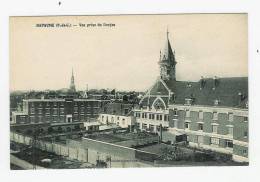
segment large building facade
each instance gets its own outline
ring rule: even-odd
[[[84,99],[29,99],[23,101],[23,113],[27,115],[28,119],[27,122],[31,123],[52,122],[65,122],[69,123],[74,122],[85,122],[90,120],[93,118],[97,118],[99,113],[102,106],[103,101],[98,100]]]
[[[55,98],[49,97],[45,98],[43,95],[41,98],[31,98],[23,99],[22,106],[22,111],[13,111],[11,121],[12,124],[20,124],[55,123],[65,123],[84,122],[88,122],[94,119],[98,118],[98,116],[103,107],[108,103],[108,100],[101,100],[85,98],[80,98],[77,93],[74,81],[74,74],[72,69],[71,81],[69,88],[65,94],[60,95],[53,97]]]
[[[160,75],[152,86],[147,91],[140,102],[140,108],[134,109],[138,129],[149,131],[158,132],[158,127],[161,126],[174,136],[180,133],[187,136],[186,139],[190,146],[223,153],[231,154],[234,160],[244,162],[248,162],[248,77],[243,77],[221,78],[217,77],[211,78],[201,78],[198,82],[180,81],[176,80],[176,67],[175,52],[172,48],[169,40],[168,31],[165,48],[160,54],[159,67],[160,65]]]

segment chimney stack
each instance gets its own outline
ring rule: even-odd
[[[200,85],[200,89],[203,89],[206,83],[206,81],[203,76],[201,76]]]
[[[218,80],[217,76],[214,76],[213,81],[214,79],[214,83],[213,90],[215,90],[219,83],[219,78]]]

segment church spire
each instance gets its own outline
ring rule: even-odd
[[[176,80],[175,71],[175,67],[176,63],[175,58],[175,52],[172,50],[169,38],[169,33],[168,28],[167,26],[166,37],[166,43],[164,48],[160,56],[160,62],[159,60],[160,70],[160,75],[163,80]]]
[[[167,40],[169,40],[169,36],[168,25],[167,27],[167,33],[166,31],[167,35]]]
[[[76,90],[74,80],[74,74],[73,69],[72,67],[72,72],[70,85],[70,89],[68,89],[72,92],[76,92]]]

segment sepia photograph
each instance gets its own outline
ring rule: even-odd
[[[55,169],[120,168],[144,168],[214,166],[249,166],[249,127],[248,56],[248,13],[187,13],[181,14],[102,15],[60,16],[9,16],[9,24],[10,122],[10,170]]]

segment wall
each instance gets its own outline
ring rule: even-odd
[[[121,167],[119,168],[126,167],[151,167],[153,165],[142,162],[136,158],[137,153],[138,151],[139,156],[145,156],[150,155],[154,156],[154,154],[136,150],[134,149],[117,145],[98,141],[89,139],[84,139],[79,141],[77,140],[68,140],[66,145],[56,143],[52,143],[44,141],[36,141],[36,147],[42,150],[54,153],[71,159],[75,159],[83,162],[87,162],[92,164],[96,164],[98,159],[107,162],[108,167]],[[32,141],[32,137],[25,136],[17,133],[11,132],[10,136],[10,140],[15,142],[24,144],[26,145],[30,145]]]
[[[67,140],[68,147],[82,147],[86,149],[88,149],[88,161],[91,163],[95,164],[98,159],[107,162],[108,165],[112,167],[122,167],[120,168],[129,167],[152,167],[153,165],[142,162],[140,159],[145,156],[155,157],[155,154],[150,153],[118,145],[99,141],[86,138],[84,138],[80,141],[71,140]]]
[[[135,119],[134,121],[134,117],[130,116],[115,115],[109,114],[100,114],[98,119],[101,123],[106,124],[112,123],[117,125],[121,127],[122,128],[128,128],[128,126],[133,125],[134,125]]]
[[[54,143],[38,140],[34,143],[36,143],[36,147],[44,151],[47,151],[59,155],[70,158],[71,159],[75,159],[84,162],[88,162],[88,153],[87,149],[69,147],[65,145],[57,143]],[[15,142],[20,143],[27,145],[31,145],[32,141],[32,138],[27,136],[22,135],[17,133],[11,132],[10,136],[10,140]]]
[[[34,166],[30,163],[21,159],[18,158],[11,154],[10,157],[10,163],[20,167],[23,169],[34,169]],[[38,166],[36,164],[35,168],[38,169],[45,169],[44,167]]]
[[[228,153],[233,153],[234,155],[238,155],[242,157],[248,157],[248,121],[246,121],[248,114],[248,110],[246,109],[215,107],[198,106],[194,105],[190,106],[180,105],[171,105],[169,111],[169,125],[170,129],[173,128],[177,131],[180,132],[180,131],[188,135],[188,140],[192,145],[202,147],[202,146],[216,151]],[[210,138],[219,138],[219,146],[212,146]],[[233,148],[227,148],[226,141],[233,141]],[[203,123],[203,131],[198,130],[199,123]],[[217,133],[213,133],[212,129],[213,125],[217,126]],[[229,128],[233,128],[233,135],[230,135],[228,132]],[[190,127],[189,129],[185,129],[185,122],[189,123]],[[233,119],[229,118],[229,113],[233,113]],[[202,140],[198,142],[198,136],[201,136]],[[186,116],[186,112],[190,112],[190,116]],[[199,112],[203,113],[202,117],[199,117]],[[217,117],[214,118],[213,113],[217,113]],[[177,111],[177,115],[174,114],[176,110]]]

